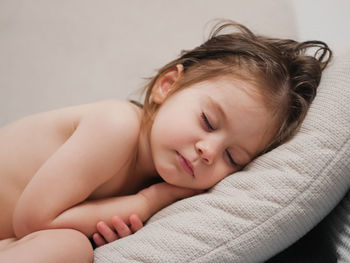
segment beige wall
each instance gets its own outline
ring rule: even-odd
[[[0,0],[0,125],[29,114],[64,106],[90,102],[114,97],[125,98],[133,91],[142,86],[143,78],[153,74],[154,70],[175,57],[181,49],[191,48],[201,43],[207,31],[206,23],[215,18],[229,18],[241,22],[262,33],[285,37],[295,37],[297,33],[293,8],[288,0],[247,0],[243,1],[221,0],[206,1],[202,0],[179,0],[175,1],[163,0],[130,0],[126,1],[104,0],[100,1],[86,0]]]
[[[349,29],[350,25],[350,18],[349,14],[350,10],[350,0],[319,0],[315,1],[311,0],[291,0],[296,14],[297,30],[299,38],[303,40],[312,39],[317,39],[325,41],[331,48],[335,50],[338,55],[344,52],[348,52],[350,47],[350,33]]]

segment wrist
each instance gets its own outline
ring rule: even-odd
[[[147,220],[154,212],[152,211],[154,210],[152,207],[152,194],[148,191],[144,191],[149,188],[147,188],[138,192],[136,195],[140,200],[143,208],[142,211],[144,212],[141,214],[140,215],[143,222]]]

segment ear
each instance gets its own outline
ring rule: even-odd
[[[177,64],[177,65],[169,70],[158,78],[152,90],[152,101],[157,104],[162,104],[165,100],[169,93],[172,89],[177,81],[182,77],[184,68],[182,64]]]

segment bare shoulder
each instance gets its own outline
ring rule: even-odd
[[[126,139],[132,137],[138,136],[140,128],[141,118],[141,110],[136,107],[131,103],[127,101],[115,100],[106,100],[87,105],[85,109],[82,112],[79,122],[79,124],[86,124],[90,126],[90,128],[98,130],[107,136],[109,134],[114,137],[113,135],[122,137],[122,139]]]
[[[100,158],[103,154],[105,160],[110,159],[111,168],[116,168],[115,164],[118,163],[122,164],[126,162],[136,153],[139,139],[141,119],[141,110],[131,103],[126,101],[114,100],[107,100],[85,105],[80,110],[80,116],[75,129],[70,138],[70,141],[75,141],[79,147],[87,147],[82,145],[89,144],[92,151],[99,152]]]
[[[115,99],[113,100],[108,100],[74,106],[67,107],[31,115],[8,124],[0,129],[2,138],[6,132],[20,136],[21,131],[25,131],[26,134],[38,134],[39,138],[44,134],[55,134],[62,138],[64,141],[70,137],[76,130],[79,125],[83,123],[89,123],[91,128],[99,129],[108,132],[115,128],[119,132],[127,131],[131,133],[136,132],[139,128],[141,117],[141,109],[137,109],[137,107],[129,102]],[[108,129],[103,130],[108,126]]]
[[[117,100],[107,100],[88,104],[68,107],[37,114],[31,115],[0,128],[0,174],[5,172],[1,168],[11,169],[19,166],[9,161],[14,160],[22,160],[23,169],[19,171],[16,170],[16,174],[21,174],[25,170],[30,174],[35,171],[54,153],[65,144],[76,145],[75,147],[81,149],[90,147],[91,154],[99,149],[105,153],[113,156],[120,157],[118,153],[123,153],[126,159],[127,153],[131,154],[137,143],[140,130],[141,117],[142,111],[130,102]],[[10,153],[8,149],[16,149]],[[24,167],[24,163],[29,164]]]

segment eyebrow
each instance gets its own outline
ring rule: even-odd
[[[249,159],[250,160],[246,163],[250,163],[253,159],[253,156],[255,155],[253,155],[248,151],[244,148],[242,147],[238,147],[240,150],[246,153]]]
[[[212,98],[208,96],[209,101],[212,106],[219,112],[221,116],[225,121],[227,120],[227,116],[226,114],[219,103],[215,100]]]

